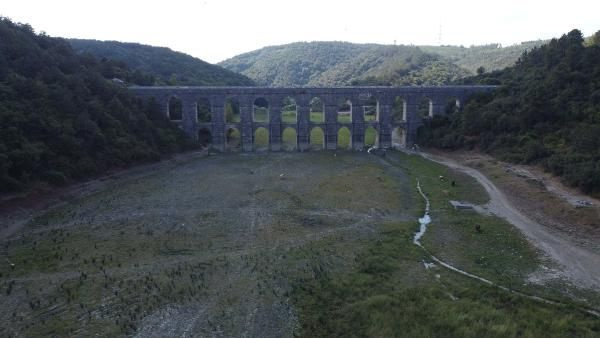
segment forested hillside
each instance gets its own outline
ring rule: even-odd
[[[466,47],[460,46],[419,46],[424,52],[438,54],[448,61],[475,74],[480,67],[487,71],[499,70],[514,65],[523,52],[533,49],[534,47],[538,47],[547,42],[542,40],[535,41],[523,42],[519,44],[503,47],[498,44],[492,44],[477,46]]]
[[[250,86],[254,84],[249,78],[183,53],[176,52],[168,48],[151,46],[134,43],[125,43],[113,41],[72,39],[68,40],[76,51],[80,53],[89,53],[99,58],[105,58],[123,62],[130,69],[140,71],[153,76],[153,82],[146,85],[181,85],[190,86],[194,85],[205,86]]]
[[[275,86],[313,86],[366,84],[375,85],[403,85],[418,84],[433,85],[446,83],[465,76],[469,73],[435,55],[425,53],[415,46],[390,46],[371,44],[355,44],[344,42],[300,42],[279,46],[267,47],[226,60],[219,64],[223,67],[250,77],[260,85]]]
[[[521,163],[538,163],[548,170],[562,177],[570,184],[590,193],[600,194],[600,31],[585,44],[580,30],[573,30],[567,34],[523,55],[514,67],[464,80],[464,83],[495,83],[502,84],[501,88],[490,94],[476,97],[467,104],[463,111],[444,117],[437,117],[430,121],[420,134],[420,142],[428,145],[445,148],[479,148],[509,161]]]
[[[157,160],[162,154],[178,151],[189,145],[183,133],[162,115],[157,104],[139,100],[129,93],[126,88],[109,80],[114,77],[120,77],[134,83],[147,81],[148,76],[140,72],[131,72],[118,63],[107,60],[100,61],[88,54],[80,55],[74,52],[67,41],[42,34],[35,34],[30,25],[16,24],[6,18],[0,18],[0,191],[17,190],[32,182],[45,181],[57,184],[64,183],[73,178],[81,178],[104,172],[109,168],[122,167],[135,163]]]
[[[449,83],[465,77],[474,75],[479,67],[489,70],[500,69],[514,64],[522,52],[542,43],[534,42],[502,48],[497,45],[477,46],[468,48],[449,46],[438,47],[430,46],[399,46],[368,44],[357,44],[342,42],[300,42],[286,45],[268,47],[236,56],[220,63],[221,66],[249,77],[261,85],[275,86],[374,85],[440,85]]]

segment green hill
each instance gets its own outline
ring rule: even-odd
[[[250,86],[255,83],[245,76],[235,73],[186,54],[174,51],[168,48],[149,46],[136,43],[125,43],[113,41],[70,39],[69,41],[74,49],[80,53],[89,53],[99,58],[105,58],[123,62],[131,69],[143,72],[154,76],[154,85],[194,85],[217,86]]]
[[[472,84],[496,83],[503,85],[493,93],[475,98],[465,106],[463,111],[444,117],[437,117],[427,122],[427,126],[420,134],[420,143],[446,148],[476,147],[510,161],[521,163],[536,163],[566,180],[570,184],[590,193],[600,194],[600,104],[600,31],[585,44],[580,30],[573,30],[567,34],[523,55],[513,67],[464,80],[463,83]]]
[[[475,74],[477,69],[482,66],[489,70],[500,69],[513,64],[524,51],[542,43],[534,42],[504,48],[500,48],[496,45],[469,47],[395,46],[372,44],[356,44],[344,42],[299,42],[285,45],[268,47],[236,56],[220,63],[223,67],[250,77],[259,85],[278,86],[368,85],[437,85],[446,84]]]
[[[458,66],[467,70],[473,74],[476,74],[478,68],[482,67],[488,71],[500,70],[513,65],[524,52],[540,46],[548,41],[539,40],[537,41],[531,41],[505,47],[498,44],[492,44],[468,47],[458,46],[419,46],[424,52],[437,54]]]
[[[128,92],[126,88],[109,80],[116,75],[135,83],[136,76],[143,80],[149,78],[144,73],[131,71],[110,60],[98,60],[89,54],[81,55],[74,52],[66,40],[35,33],[29,25],[14,23],[6,18],[0,18],[0,191],[18,190],[33,182],[42,181],[60,184],[74,178],[82,178],[102,173],[109,169],[159,159],[161,154],[175,152],[186,146],[188,141],[180,130],[167,120],[156,103],[141,101]]]
[[[432,85],[446,83],[470,74],[436,55],[426,53],[414,46],[390,46],[371,44],[355,44],[344,42],[300,42],[279,46],[267,47],[226,60],[219,64],[223,67],[250,77],[259,85],[274,86],[318,86],[364,84],[393,85],[426,84]]]

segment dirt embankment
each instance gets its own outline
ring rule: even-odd
[[[598,248],[600,241],[599,213],[600,203],[563,186],[555,179],[540,173],[538,169],[519,166],[511,166],[484,155],[469,153],[445,153],[437,152],[433,154],[422,154],[424,157],[461,171],[473,177],[484,186],[490,197],[488,209],[517,227],[527,236],[530,241],[560,265],[563,275],[578,285],[600,290],[600,256]]]

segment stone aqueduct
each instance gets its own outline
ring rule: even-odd
[[[415,143],[417,129],[423,124],[423,116],[419,112],[419,106],[425,98],[428,104],[426,115],[433,116],[445,113],[448,102],[455,102],[458,107],[472,94],[494,90],[495,86],[435,86],[303,88],[243,87],[152,87],[133,86],[128,88],[141,98],[153,98],[162,105],[165,115],[170,116],[169,103],[174,97],[181,101],[181,115],[174,121],[190,136],[197,139],[200,131],[209,131],[213,148],[223,151],[227,148],[227,131],[235,129],[241,133],[241,151],[254,151],[255,130],[265,128],[268,132],[268,144],[271,151],[279,151],[282,147],[282,133],[287,128],[293,128],[296,133],[297,149],[301,151],[309,150],[311,130],[318,127],[324,132],[323,149],[337,149],[338,130],[345,127],[350,131],[350,148],[361,150],[364,146],[366,128],[372,127],[377,131],[376,146],[383,148],[392,147],[392,135],[395,130],[400,131],[400,136],[395,143],[405,147]],[[296,110],[296,119],[292,122],[283,120],[281,115],[284,99],[289,97],[294,98]],[[235,99],[239,104],[239,121],[228,121],[225,116],[227,99]],[[318,97],[323,105],[322,121],[310,121],[310,102]],[[254,117],[255,104],[258,99],[268,103],[268,120],[258,122]],[[203,122],[198,119],[198,101],[208,102],[211,117],[210,122]],[[340,106],[345,105],[349,108],[347,120],[340,121],[339,117]],[[393,106],[397,117],[398,102],[401,103],[401,117],[393,118]],[[371,110],[370,118],[365,120],[365,108],[368,104]]]

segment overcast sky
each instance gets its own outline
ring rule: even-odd
[[[0,14],[19,22],[30,23],[38,32],[43,31],[52,36],[133,42],[169,47],[214,63],[236,55],[266,46],[301,41],[346,41],[362,43],[367,42],[387,44],[436,44],[470,45],[496,42],[508,45],[524,41],[557,37],[574,28],[581,29],[586,36],[600,30],[600,0],[541,1],[529,0],[472,1],[468,0],[437,1],[425,0],[367,0],[363,1],[345,0],[247,0],[171,0],[165,1],[143,0],[108,0],[96,1],[74,0],[3,0],[0,6]]]

